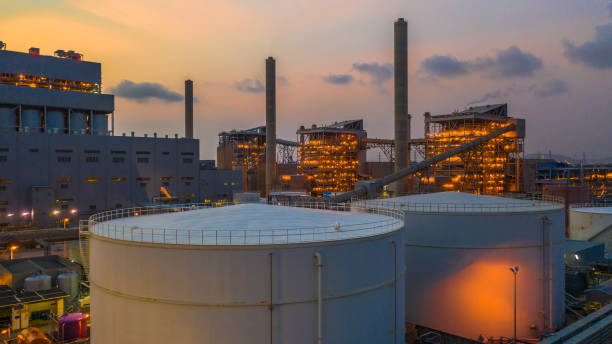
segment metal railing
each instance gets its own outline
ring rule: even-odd
[[[403,214],[400,210],[381,208],[372,209],[344,203],[334,204],[323,202],[297,203],[292,202],[274,203],[280,206],[295,207],[344,212],[356,212],[384,216],[385,218],[377,218],[373,221],[354,224],[337,224],[330,226],[293,227],[273,229],[266,228],[258,229],[216,229],[212,228],[192,229],[163,228],[155,227],[143,227],[136,225],[123,225],[119,223],[113,223],[113,220],[129,217],[144,216],[196,210],[217,207],[217,205],[203,204],[196,204],[176,205],[172,207],[142,207],[118,209],[93,215],[79,226],[81,231],[108,238],[135,242],[186,245],[244,245],[285,244],[319,242],[357,238],[392,232],[403,227]]]
[[[374,208],[389,208],[402,210],[404,212],[443,213],[497,213],[527,211],[535,211],[563,209],[563,198],[554,196],[545,196],[531,197],[527,198],[521,197],[511,197],[507,202],[477,203],[458,202],[421,202],[379,199],[375,200],[361,200],[354,203],[361,207]]]
[[[578,203],[571,204],[569,207],[570,209],[573,208],[585,208],[604,207],[612,207],[612,201],[602,201],[600,202]]]

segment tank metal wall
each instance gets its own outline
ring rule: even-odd
[[[225,343],[317,343],[317,270],[314,252],[322,255],[322,286],[324,299],[322,309],[322,338],[324,343],[404,343],[403,274],[404,268],[402,251],[400,246],[402,231],[370,238],[350,240],[335,243],[258,247],[211,247],[205,248],[150,245],[116,241],[92,236],[90,242],[90,268],[92,316],[92,343]],[[269,308],[271,293],[273,308]]]
[[[93,133],[96,135],[108,135],[108,118],[106,114],[103,114],[95,113],[93,117]]]
[[[72,110],[69,117],[70,134],[85,134],[87,129],[87,116],[85,112],[77,111]]]
[[[562,208],[556,211],[502,214],[432,214],[406,213],[406,260],[407,266],[406,321],[468,338],[513,336],[513,274],[508,268],[519,266],[517,281],[517,331],[520,338],[533,338],[551,322],[555,329],[564,323],[564,214]],[[544,230],[543,216],[553,221],[551,229]],[[549,276],[552,280],[550,284],[544,282]],[[544,314],[553,314],[545,320]]]
[[[604,243],[607,252],[612,252],[612,212],[605,214],[594,212],[570,210],[569,211],[569,238],[573,240],[591,241]]]
[[[39,109],[31,108],[24,108],[21,113],[21,127],[24,132],[34,132],[41,131],[42,125],[42,121],[41,112]]]
[[[60,110],[52,109],[47,110],[46,125],[46,131],[52,133],[64,133],[67,127],[66,122],[66,115],[64,111]]]
[[[2,106],[0,109],[0,131],[14,130],[17,125],[17,113],[14,107]]]

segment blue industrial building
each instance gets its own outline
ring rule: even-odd
[[[41,56],[35,47],[28,53],[0,50],[0,227],[15,225],[53,226],[66,221],[72,224],[78,219],[103,210],[133,206],[151,201],[160,196],[160,188],[164,187],[171,194],[174,201],[181,203],[211,201],[232,198],[233,191],[241,189],[240,171],[217,171],[209,164],[199,164],[199,140],[191,138],[146,137],[114,136],[114,96],[101,93],[101,64],[83,61],[81,54],[57,50],[54,56]]]

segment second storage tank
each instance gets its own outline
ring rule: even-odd
[[[405,214],[405,255],[407,268],[406,317],[407,322],[472,339],[513,337],[514,275],[510,268],[519,267],[517,278],[517,331],[520,338],[536,338],[539,334],[562,327],[564,319],[564,208],[562,203],[525,200],[451,192],[415,195],[382,200],[364,201],[371,208],[382,207],[404,210]]]

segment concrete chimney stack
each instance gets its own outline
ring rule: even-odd
[[[193,138],[193,80],[186,80],[185,83],[185,137],[191,139]]]
[[[273,57],[268,57],[266,61],[266,129],[265,172],[266,194],[268,196],[276,183],[276,84],[275,61]]]
[[[407,23],[403,18],[399,18],[394,24],[394,105],[394,122],[395,144],[395,172],[407,168],[410,164],[410,150],[409,146],[410,132],[410,116],[408,113],[408,73],[407,68],[408,64],[407,47]],[[397,182],[395,187],[396,193],[403,193],[408,191],[408,177]]]

